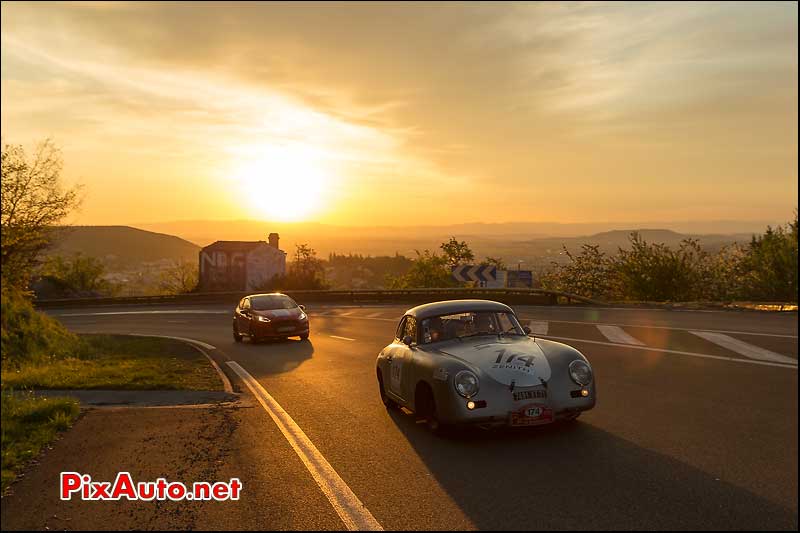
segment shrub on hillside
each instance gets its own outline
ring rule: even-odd
[[[754,299],[797,302],[798,296],[798,219],[796,211],[794,220],[784,227],[780,226],[774,229],[769,226],[763,235],[754,236],[748,246],[739,266],[740,274],[743,279],[743,297]]]
[[[13,366],[23,362],[43,362],[49,359],[66,357],[80,352],[82,344],[79,338],[65,328],[56,320],[35,310],[32,305],[20,291],[3,287],[2,292],[2,317],[0,321],[0,351],[2,351],[2,363],[4,368],[8,365]]]
[[[729,301],[747,299],[751,300],[796,302],[798,298],[798,223],[796,213],[794,221],[774,229],[769,226],[763,235],[754,236],[748,245],[730,245],[714,254],[707,253],[695,239],[684,240],[677,249],[658,243],[647,243],[636,233],[631,233],[629,249],[621,249],[614,256],[605,256],[597,246],[585,245],[580,254],[574,255],[566,252],[570,262],[565,265],[557,265],[541,277],[542,287],[588,297],[612,300],[643,301]]]

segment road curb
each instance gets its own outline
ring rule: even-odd
[[[222,381],[224,390],[227,393],[234,393],[232,385],[230,380],[215,360],[207,353],[206,349],[216,349],[216,347],[198,340],[172,336],[158,335],[131,333],[132,336],[149,337],[164,338],[181,341],[193,347],[206,357]]]

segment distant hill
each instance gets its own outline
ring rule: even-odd
[[[531,239],[530,243],[558,243],[563,244],[569,248],[573,246],[579,247],[585,244],[599,245],[601,249],[607,249],[628,248],[631,233],[636,232],[648,243],[663,244],[673,247],[679,246],[682,241],[690,238],[697,239],[704,248],[713,249],[734,242],[745,242],[750,240],[752,234],[748,233],[727,234],[723,235],[715,234],[697,234],[681,233],[664,229],[628,229],[626,230],[616,230],[599,233],[593,235],[565,238]]]
[[[217,240],[263,240],[271,232],[280,232],[282,249],[291,251],[296,243],[308,243],[324,257],[330,252],[350,252],[367,254],[406,253],[420,247],[429,247],[453,235],[462,240],[525,241],[552,238],[579,238],[589,236],[600,238],[601,232],[627,234],[628,230],[617,230],[621,228],[660,228],[646,231],[670,231],[682,234],[725,235],[762,233],[768,224],[775,226],[786,221],[676,221],[671,223],[642,221],[633,223],[566,223],[544,222],[467,223],[443,225],[389,226],[339,226],[314,222],[271,222],[256,220],[189,220],[168,222],[135,224],[136,227],[176,235],[202,246],[207,245]]]
[[[57,229],[53,241],[53,246],[47,250],[46,255],[59,255],[70,256],[78,253],[100,259],[109,267],[128,268],[139,264],[178,260],[197,261],[200,248],[195,244],[175,236],[143,230],[127,226],[74,226]]]
[[[510,267],[523,260],[523,268],[538,268],[566,260],[563,250],[564,245],[570,252],[578,252],[583,244],[599,245],[602,252],[613,254],[621,247],[627,248],[631,231],[638,231],[647,242],[677,247],[682,240],[690,237],[698,239],[706,250],[714,252],[727,243],[750,241],[751,233],[741,233],[724,235],[680,233],[669,229],[634,229],[606,231],[582,236],[558,236],[454,233],[457,238],[468,241],[479,261],[487,256],[502,258]],[[175,260],[197,261],[200,246],[176,236],[124,226],[76,226],[58,230],[60,234],[48,254],[72,255],[79,252],[85,255],[100,258],[111,272],[135,270],[144,263],[165,265]],[[398,252],[409,257],[415,257],[414,249],[428,249],[438,251],[438,245],[450,236],[438,229],[416,227],[386,234],[374,228],[362,232],[355,228],[341,228],[336,232],[321,225],[316,225],[317,232],[292,233],[287,226],[249,226],[231,221],[227,231],[216,238],[235,240],[265,239],[270,228],[290,231],[288,235],[281,233],[281,248],[291,253],[295,243],[305,242],[317,251],[320,258],[326,259],[330,252],[370,255],[393,255]]]

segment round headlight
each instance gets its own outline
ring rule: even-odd
[[[583,386],[588,385],[592,379],[592,371],[590,366],[584,360],[575,360],[570,363],[569,368],[569,373],[572,380],[577,384]]]
[[[477,394],[479,387],[479,381],[477,376],[472,372],[468,370],[463,370],[455,375],[454,382],[455,387],[458,393],[465,398],[469,398]]]

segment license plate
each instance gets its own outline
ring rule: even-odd
[[[553,412],[549,407],[542,405],[530,405],[510,414],[510,425],[515,426],[529,426],[545,424],[553,422]]]
[[[292,326],[284,326],[277,328],[278,333],[279,332],[286,332],[293,331],[295,328]]]
[[[547,399],[547,390],[538,389],[537,390],[523,391],[516,392],[512,393],[514,401],[528,400],[543,399]]]

